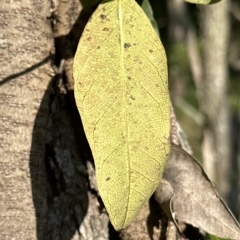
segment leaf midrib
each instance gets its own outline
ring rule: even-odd
[[[118,9],[119,27],[119,31],[120,45],[120,49],[121,55],[120,53],[121,59],[120,57],[121,75],[122,85],[123,89],[122,93],[123,111],[124,111],[123,115],[125,119],[124,124],[125,122],[125,132],[124,137],[125,135],[125,143],[127,151],[128,166],[129,190],[128,188],[129,193],[128,196],[126,209],[124,223],[123,221],[122,227],[124,226],[126,222],[129,204],[130,188],[131,179],[130,172],[130,165],[129,146],[128,141],[129,137],[128,126],[128,115],[127,110],[126,91],[127,93],[126,78],[124,62],[124,40],[123,21],[123,12],[122,8],[123,0],[118,0]]]

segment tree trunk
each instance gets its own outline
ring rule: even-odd
[[[228,0],[224,0],[219,3],[207,6],[202,6],[200,10],[203,53],[203,80],[200,92],[200,105],[206,118],[205,126],[203,147],[204,165],[211,178],[215,183],[221,195],[226,199],[226,198],[230,191],[231,186],[230,182],[231,174],[230,170],[231,162],[230,120],[229,115],[229,109],[227,96],[228,82],[227,48],[228,47],[229,27],[228,10],[229,2]]]
[[[53,43],[52,32],[50,22],[47,18],[50,14],[50,2],[44,1],[33,1],[27,0],[14,2],[3,0],[0,4],[0,26],[1,30],[0,53],[1,58],[0,73],[0,168],[0,239],[31,239],[42,238],[42,232],[47,219],[47,187],[44,158],[45,152],[45,147],[44,136],[46,132],[47,114],[49,111],[49,93],[45,93],[47,90],[53,75],[50,53],[53,47]],[[36,143],[31,142],[34,133]],[[35,121],[38,114],[38,122]],[[33,193],[37,191],[38,195]]]

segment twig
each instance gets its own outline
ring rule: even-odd
[[[201,101],[201,88],[203,76],[203,68],[201,60],[198,52],[197,45],[197,41],[196,32],[190,20],[187,16],[189,15],[187,14],[186,13],[187,31],[187,36],[186,41],[187,39],[187,45],[189,61],[192,74],[194,83],[195,83],[196,88],[199,101],[200,99]]]
[[[187,102],[184,99],[178,98],[176,99],[175,100],[175,105],[180,109],[189,117],[194,120],[197,124],[201,126],[202,125],[204,121],[204,117],[203,116],[198,110],[193,107]]]

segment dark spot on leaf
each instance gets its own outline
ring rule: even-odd
[[[149,52],[152,53],[153,53],[153,50],[150,49]]]
[[[127,76],[128,80],[131,80],[131,77],[129,76]]]
[[[90,41],[91,39],[91,37],[89,37],[88,36],[87,41]]]
[[[101,14],[100,17],[101,19],[105,19],[106,17],[106,15]]]
[[[132,95],[129,97],[133,100],[135,100],[135,99]]]
[[[83,83],[79,82],[79,86],[80,85]]]
[[[100,46],[98,46],[97,49],[100,49]]]
[[[106,28],[106,27],[102,30],[105,31],[109,31],[109,28]]]
[[[110,177],[108,177],[107,176],[106,181],[109,181],[110,179]]]
[[[124,48],[128,48],[132,45],[130,43],[124,43]]]

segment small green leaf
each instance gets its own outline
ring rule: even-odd
[[[197,4],[201,4],[205,5],[217,3],[218,2],[222,0],[184,0],[187,2]]]
[[[149,19],[153,27],[159,36],[159,34],[158,26],[154,18],[152,8],[149,2],[149,0],[143,0],[141,6],[143,10]]]
[[[166,56],[162,45],[148,18],[135,0],[108,0],[100,4],[85,28],[74,59],[74,77],[75,83],[74,88],[76,101],[81,117],[86,135],[94,157],[97,182],[100,194],[110,217],[111,222],[116,229],[121,229],[132,223],[144,204],[150,197],[158,186],[161,179],[170,149],[169,137],[170,131],[170,102],[168,89]]]

